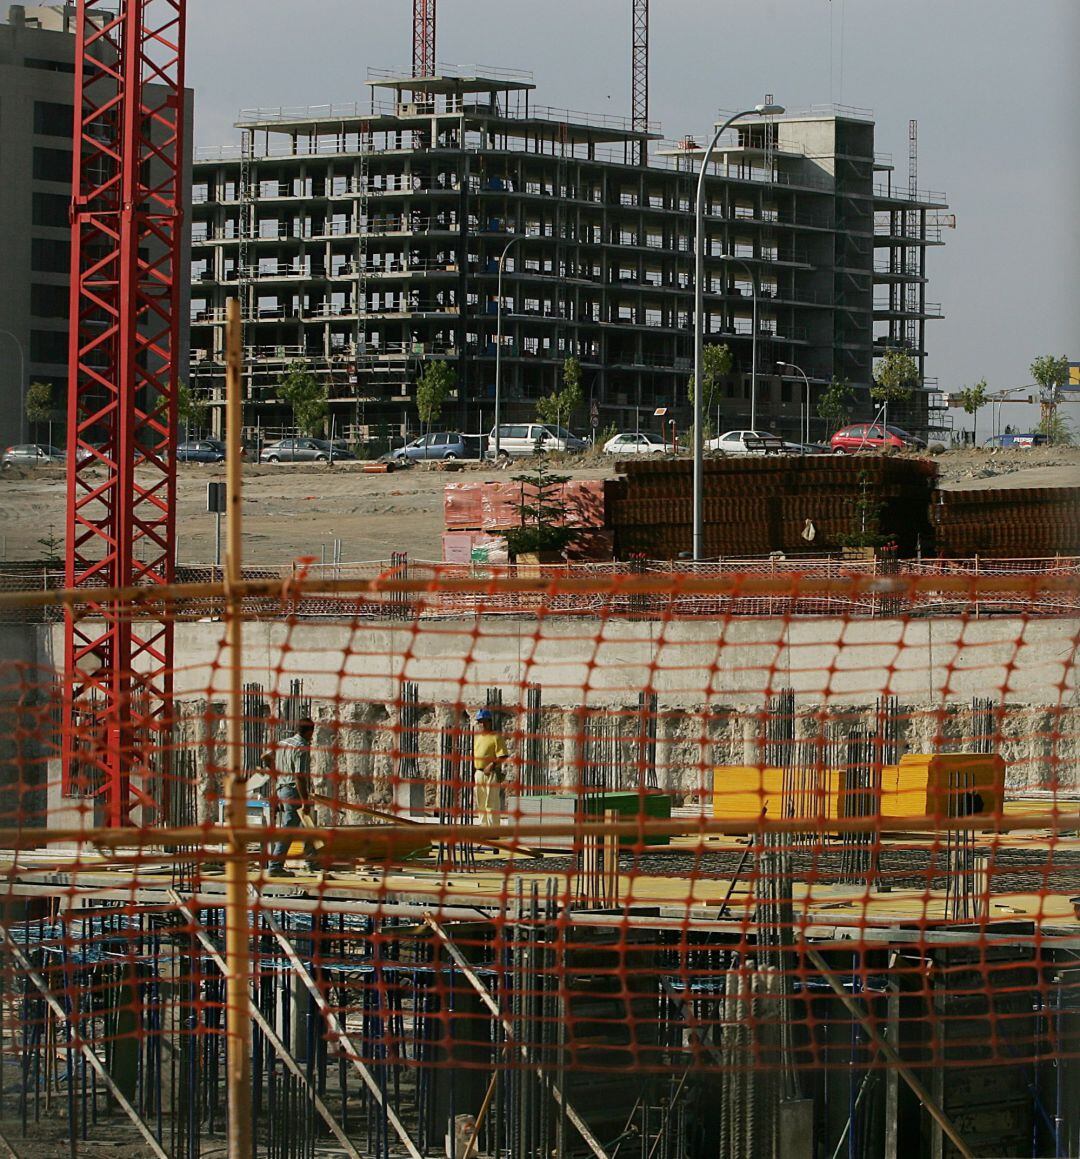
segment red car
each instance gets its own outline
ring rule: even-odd
[[[854,423],[836,432],[832,437],[830,444],[834,454],[855,453],[861,451],[887,451],[907,449],[924,449],[926,445],[923,440],[896,426],[870,423]]]

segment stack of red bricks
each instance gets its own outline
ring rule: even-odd
[[[901,556],[931,549],[932,535],[928,520],[929,501],[936,478],[936,465],[929,460],[863,454],[859,456],[749,456],[706,459],[704,466],[704,557],[822,554],[848,546],[865,530],[897,545]],[[648,458],[618,464],[623,477],[610,483],[607,495],[607,519],[615,534],[615,548],[619,559],[639,552],[655,559],[673,559],[692,550],[692,462],[688,459]]]
[[[945,490],[935,492],[931,509],[938,553],[949,558],[980,556],[991,558],[1038,558],[1080,554],[1080,487],[1052,488],[1000,488]]]
[[[497,533],[519,525],[522,521],[521,506],[533,501],[528,485],[513,481],[462,481],[447,483],[444,498],[443,561],[455,563],[481,562],[498,563],[507,562],[505,541]],[[562,523],[581,530],[564,553],[570,561],[599,561],[612,559],[613,533],[605,527],[605,484],[599,480],[576,480],[560,485],[556,498],[564,511]]]

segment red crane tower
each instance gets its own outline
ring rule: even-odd
[[[428,77],[434,75],[436,67],[436,0],[413,0],[413,32],[412,77]]]
[[[153,771],[163,784],[164,767],[149,768],[170,724],[173,654],[172,623],[163,616],[132,617],[116,600],[93,598],[96,589],[170,584],[174,578],[177,402],[182,223],[185,192],[183,185],[185,0],[107,0],[78,0],[68,414],[67,587],[84,590],[88,602],[66,613],[63,771],[65,791],[101,798],[108,825],[128,825],[140,770]]]

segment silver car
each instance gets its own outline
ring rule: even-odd
[[[13,466],[38,466],[50,464],[64,464],[67,460],[66,453],[48,444],[21,444],[8,447],[4,452],[2,459],[2,466],[6,468]]]
[[[356,455],[325,440],[306,437],[297,437],[280,440],[265,447],[260,456],[260,461],[265,463],[353,461]]]
[[[585,450],[589,444],[565,428],[555,424],[524,423],[520,424],[499,424],[499,457],[520,458],[547,452],[580,452]],[[494,428],[488,436],[488,457],[494,457],[496,444]]]

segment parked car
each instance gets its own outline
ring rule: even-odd
[[[996,447],[1007,448],[1028,448],[1046,445],[1049,437],[1041,433],[1007,433],[993,436],[985,441],[983,445],[992,448]]]
[[[513,458],[528,457],[540,452],[583,452],[589,444],[563,427],[553,424],[524,423],[520,424],[501,424],[499,428],[499,443],[500,455]],[[488,436],[488,456],[494,456],[496,441],[494,428]]]
[[[894,425],[884,425],[864,422],[852,424],[839,430],[832,437],[830,444],[834,454],[853,453],[863,451],[900,450],[907,449],[925,449],[926,445],[925,441]]]
[[[312,462],[351,461],[356,457],[352,452],[336,446],[328,441],[314,438],[300,437],[280,440],[265,447],[260,456],[260,462],[270,463],[307,461]]]
[[[64,464],[67,460],[66,453],[48,444],[20,444],[7,447],[2,458],[2,467],[19,466],[38,466],[50,464]]]
[[[406,445],[393,451],[389,457],[395,461],[452,460],[479,457],[478,449],[468,441],[467,437],[455,432],[438,432],[419,437]]]
[[[728,454],[746,454],[757,453],[762,450],[761,440],[776,440],[778,437],[767,431],[751,430],[733,430],[709,440],[706,445],[707,449],[715,451],[721,451]]]
[[[220,463],[226,459],[226,449],[223,443],[214,439],[202,439],[193,441],[181,442],[177,448],[177,461],[207,464]]]
[[[664,453],[673,449],[670,443],[665,442],[661,436],[653,433],[645,432],[623,432],[608,440],[603,447],[604,454],[643,454]]]

